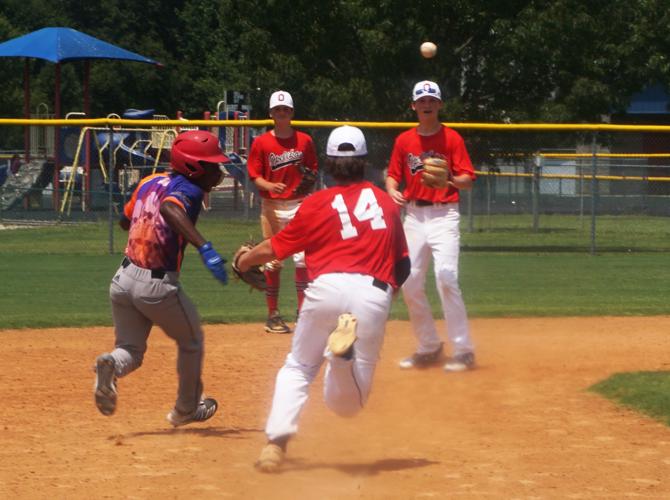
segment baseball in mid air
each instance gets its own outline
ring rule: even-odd
[[[425,58],[431,58],[435,56],[437,51],[437,46],[432,42],[425,42],[421,44],[420,49],[421,55]]]

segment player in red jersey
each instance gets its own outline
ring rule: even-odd
[[[412,266],[411,273],[402,289],[418,345],[416,353],[400,362],[400,368],[416,368],[442,362],[442,343],[436,330],[430,306],[424,290],[426,273],[432,256],[434,264],[436,282],[447,327],[447,333],[452,346],[452,356],[443,367],[448,371],[461,371],[473,368],[475,363],[474,350],[470,336],[466,311],[458,281],[458,267],[460,240],[459,189],[470,189],[475,178],[474,171],[462,137],[455,131],[442,125],[438,117],[443,103],[439,86],[430,80],[415,84],[412,97],[412,108],[417,114],[419,126],[402,133],[396,139],[388,169],[386,184],[387,191],[397,204],[406,207],[404,226],[407,238]],[[424,159],[432,157],[446,160],[451,173],[451,179],[446,188],[436,189],[427,186],[421,182]],[[404,181],[405,187],[402,193],[399,188]]]
[[[326,170],[335,180],[337,185],[313,194],[304,201],[293,220],[278,234],[238,258],[237,266],[243,271],[253,265],[285,257],[299,251],[304,251],[310,282],[296,328],[291,350],[277,376],[272,408],[266,426],[268,441],[256,465],[264,472],[275,472],[282,462],[289,438],[297,432],[299,415],[308,397],[308,389],[325,358],[328,364],[325,372],[324,399],[330,409],[341,416],[352,416],[361,410],[369,395],[376,363],[378,359],[393,293],[406,279],[410,266],[407,247],[398,208],[388,195],[363,178],[366,164],[367,147],[363,134],[357,127],[344,126],[333,130],[328,140]]]
[[[276,234],[293,218],[305,195],[298,187],[303,177],[302,169],[306,168],[317,172],[317,158],[312,139],[308,134],[293,129],[291,122],[294,115],[293,100],[290,94],[284,91],[277,91],[271,95],[269,106],[274,128],[258,137],[253,141],[247,163],[249,176],[258,188],[261,199],[261,230],[264,238],[269,238]],[[268,309],[268,319],[265,326],[266,331],[272,333],[291,333],[290,329],[279,313],[278,300],[282,264],[281,260],[274,260],[266,266],[266,298]],[[293,255],[295,266],[295,282],[299,311],[304,299],[304,293],[308,280],[304,260],[304,254],[301,252]]]

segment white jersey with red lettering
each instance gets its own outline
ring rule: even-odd
[[[271,412],[266,427],[267,438],[272,439],[297,433],[299,414],[307,400],[309,385],[317,374],[325,356],[328,361],[324,383],[324,398],[327,405],[339,415],[350,416],[358,412],[364,405],[371,389],[374,371],[382,344],[393,292],[397,285],[394,269],[397,262],[407,258],[408,250],[398,208],[387,194],[370,183],[363,181],[322,190],[307,197],[290,223],[271,240],[273,250],[280,259],[304,249],[308,272],[312,281],[308,287],[292,342],[292,348],[278,374]],[[355,354],[352,359],[331,356],[326,347],[329,334],[338,326],[338,317],[344,313],[352,313],[357,320]]]

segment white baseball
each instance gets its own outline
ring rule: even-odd
[[[420,47],[420,51],[423,57],[426,58],[431,58],[435,56],[437,51],[437,47],[434,43],[430,42],[423,42]]]

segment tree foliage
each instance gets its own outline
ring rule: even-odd
[[[256,118],[266,117],[268,94],[280,87],[295,94],[297,118],[344,120],[413,120],[408,95],[414,81],[431,78],[443,86],[446,119],[468,121],[592,121],[626,107],[630,95],[648,83],[670,83],[670,12],[664,0],[527,1],[435,0],[380,0],[374,3],[361,0],[112,0],[84,3],[78,0],[4,0],[0,6],[0,41],[49,26],[68,26],[164,63],[164,68],[129,62],[95,61],[91,68],[92,115],[103,116],[130,108],[153,108],[172,117],[180,109],[189,117],[201,117],[204,110],[214,110],[227,89],[247,92]],[[23,115],[23,61],[0,58],[0,75],[4,84],[0,92],[0,115],[14,117]],[[83,62],[62,65],[62,99],[64,111],[82,111]],[[33,110],[41,101],[53,108],[53,64],[34,60],[30,62]],[[429,61],[421,58],[417,47],[427,39],[439,46],[438,55]]]

